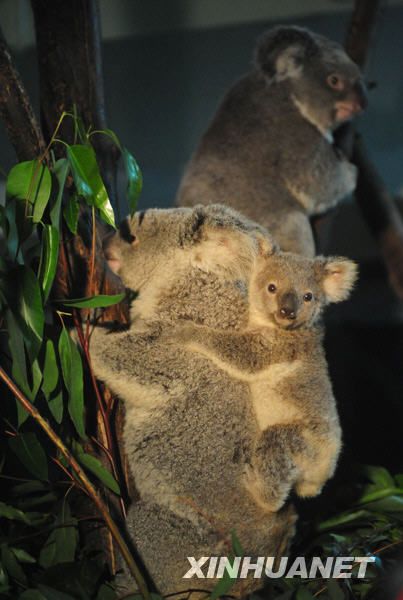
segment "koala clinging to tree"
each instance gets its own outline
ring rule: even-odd
[[[326,211],[355,189],[356,169],[333,144],[332,132],[341,124],[361,111],[366,106],[366,92],[359,68],[349,59],[341,46],[319,35],[295,26],[282,26],[270,30],[259,40],[256,48],[254,69],[229,90],[185,171],[178,193],[178,205],[189,206],[196,204],[218,202],[230,205],[269,229],[282,249],[310,256],[314,255],[314,243],[309,218]]]
[[[169,331],[180,323],[190,322],[227,332],[246,327],[249,316],[248,301],[248,282],[263,240],[268,247],[274,246],[267,232],[229,208],[214,205],[178,209],[145,211],[124,222],[119,232],[106,243],[105,253],[111,265],[121,276],[124,284],[138,292],[131,311],[132,324],[129,331],[112,333],[100,327],[94,329],[90,343],[92,364],[96,375],[124,400],[125,412],[124,445],[131,473],[140,499],[129,508],[127,523],[130,534],[150,574],[163,595],[194,587],[211,589],[215,580],[182,580],[189,566],[186,556],[228,555],[230,551],[230,532],[234,528],[247,555],[282,555],[294,530],[295,512],[291,503],[275,513],[256,502],[242,483],[246,465],[250,464],[254,443],[259,435],[259,427],[250,398],[248,384],[234,379],[201,354],[167,342]],[[259,580],[251,580],[247,585],[258,586]]]
[[[283,555],[292,535],[296,512],[285,499],[292,486],[302,495],[314,495],[331,473],[338,453],[340,431],[319,332],[314,328],[322,307],[329,301],[342,300],[354,278],[354,268],[348,261],[304,258],[278,252],[267,231],[226,207],[210,205],[186,209],[152,210],[129,219],[106,245],[105,254],[126,285],[140,292],[132,307],[132,324],[129,331],[109,334],[99,326],[93,331],[90,348],[94,372],[124,401],[126,412],[124,439],[129,464],[140,499],[129,508],[127,523],[134,542],[161,593],[167,594],[189,589],[189,581],[181,579],[188,568],[187,557],[229,555],[228,536],[234,528],[246,555]],[[215,580],[192,580],[191,586],[210,590]],[[251,590],[260,583],[252,579],[244,583]]]

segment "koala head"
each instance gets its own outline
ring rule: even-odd
[[[340,257],[319,257],[312,259],[289,253],[278,252],[259,257],[254,275],[251,283],[250,294],[251,317],[267,325],[275,326],[285,329],[294,329],[313,325],[326,305],[335,302],[339,302],[347,299],[357,278],[357,265],[350,260]]]
[[[117,232],[106,238],[103,245],[105,257],[111,269],[120,276],[126,287],[144,293],[145,288],[160,289],[169,287],[180,274],[195,269],[207,272],[213,272],[224,278],[235,279],[239,277],[244,280],[249,275],[251,266],[258,252],[258,239],[264,239],[266,244],[273,249],[274,245],[267,231],[230,208],[220,205],[200,206],[192,208],[153,209],[137,213],[122,222]]]
[[[367,103],[366,88],[359,68],[347,55],[340,45],[308,30],[294,26],[279,26],[265,33],[258,42],[255,54],[255,62],[258,68],[271,83],[285,85],[295,104],[305,118],[314,124],[323,133],[332,131],[342,123],[350,119],[365,108]]]

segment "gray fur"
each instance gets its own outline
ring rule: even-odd
[[[215,584],[215,580],[181,579],[188,568],[186,556],[218,556],[230,553],[230,533],[234,528],[247,556],[283,554],[293,533],[296,512],[286,498],[293,487],[302,495],[315,495],[334,469],[340,443],[340,430],[317,322],[324,304],[346,298],[356,273],[351,263],[342,259],[308,259],[279,252],[267,232],[230,209],[219,206],[199,206],[192,209],[153,210],[127,221],[121,236],[115,236],[107,243],[106,254],[127,285],[140,293],[132,308],[132,325],[128,332],[109,333],[100,327],[94,329],[90,347],[94,372],[125,402],[125,449],[140,500],[132,505],[127,518],[129,531],[152,577],[163,595],[195,587],[208,590]],[[308,307],[296,305],[295,328],[278,318],[284,294],[295,293],[298,298],[309,290],[315,297]],[[270,426],[262,427],[262,407],[276,419]],[[259,580],[242,581],[242,593],[259,585]],[[277,298],[267,292],[267,282],[276,281]],[[285,406],[286,422],[280,416]]]
[[[350,60],[340,46],[323,37],[298,27],[278,27],[265,34],[257,44],[254,69],[234,85],[225,96],[214,118],[202,139],[186,170],[178,192],[177,201],[181,206],[218,202],[231,206],[269,229],[282,249],[310,256],[314,256],[314,244],[309,217],[326,211],[355,189],[356,169],[332,144],[332,132],[339,124],[365,106],[365,90],[358,67]],[[335,72],[344,82],[344,90],[331,90],[326,78]],[[340,115],[339,102],[351,107],[351,115]]]

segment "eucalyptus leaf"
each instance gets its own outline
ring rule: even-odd
[[[66,182],[70,167],[68,160],[66,158],[62,158],[55,162],[54,170],[58,183],[58,192],[55,199],[54,203],[50,211],[50,217],[52,225],[59,231],[60,225],[60,217],[62,202],[62,200]]]
[[[31,555],[27,552],[24,549],[11,547],[10,549],[19,562],[24,563],[32,563],[30,564],[36,563],[36,559]]]
[[[30,588],[26,590],[20,595],[19,594],[18,600],[47,600],[45,596],[38,590],[33,588]]]
[[[69,393],[68,410],[73,423],[77,431],[81,438],[85,438],[84,413],[83,376],[83,371],[81,357],[76,346],[70,337],[66,329],[63,327],[59,340],[58,349],[62,367],[63,378],[67,389]]]
[[[81,451],[79,450],[76,455],[79,462],[91,472],[103,483],[112,491],[116,494],[120,496],[120,491],[119,486],[115,479],[111,474],[102,464],[97,458],[82,451],[82,448]]]
[[[47,300],[51,289],[56,272],[59,252],[59,233],[55,226],[49,225],[45,225],[43,229],[41,248],[41,255],[39,272],[38,276],[43,292],[44,303]]]
[[[2,563],[9,576],[13,578],[24,585],[27,583],[27,579],[23,570],[19,564],[15,556],[6,545],[3,545],[1,549],[1,557]]]
[[[56,564],[72,562],[74,561],[78,541],[77,522],[72,516],[68,503],[63,503],[63,509],[56,519],[54,531],[52,531],[40,553],[39,562],[42,567],[47,568]]]
[[[364,468],[364,474],[379,488],[395,487],[395,483],[393,478],[387,470],[386,468],[379,466],[374,466],[366,465]]]
[[[1,501],[0,502],[0,517],[5,518],[11,520],[16,520],[28,524],[29,520],[25,513],[22,511]]]
[[[63,305],[70,307],[93,309],[98,308],[102,308],[110,306],[117,304],[122,301],[125,297],[125,292],[120,294],[112,295],[104,295],[100,294],[95,296],[84,298],[62,300]]]
[[[63,395],[61,390],[56,396],[48,400],[48,406],[51,413],[57,423],[61,424],[63,417],[64,406],[63,399]]]
[[[14,437],[10,438],[8,442],[11,449],[31,474],[41,480],[48,480],[48,466],[46,453],[34,433],[28,432],[29,433],[20,434]]]
[[[10,171],[7,179],[6,188],[6,193],[8,198],[15,198],[27,201],[34,205],[33,216],[33,221],[38,222],[42,219],[43,213],[49,200],[52,186],[51,175],[49,169],[36,160],[19,162]]]
[[[139,197],[141,193],[143,185],[143,180],[141,171],[135,159],[129,151],[124,147],[122,153],[127,179],[127,193],[130,215],[134,214],[136,210]]]
[[[79,203],[77,199],[74,195],[69,195],[66,201],[66,203],[63,211],[63,215],[66,223],[71,232],[75,235],[77,233],[77,229],[79,212]]]
[[[44,364],[43,375],[42,390],[47,400],[48,400],[51,393],[55,390],[58,383],[59,377],[59,373],[54,346],[52,340],[48,339],[46,343],[45,359]]]

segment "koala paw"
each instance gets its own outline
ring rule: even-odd
[[[323,486],[323,482],[300,481],[302,482],[296,483],[295,490],[298,496],[303,497],[314,497],[320,494],[322,490]]]
[[[251,495],[257,503],[269,512],[278,512],[283,506],[288,496],[289,489],[278,490],[273,487],[269,487],[263,480],[259,472],[258,472],[251,466],[246,466],[244,471],[243,482],[246,489]]]

